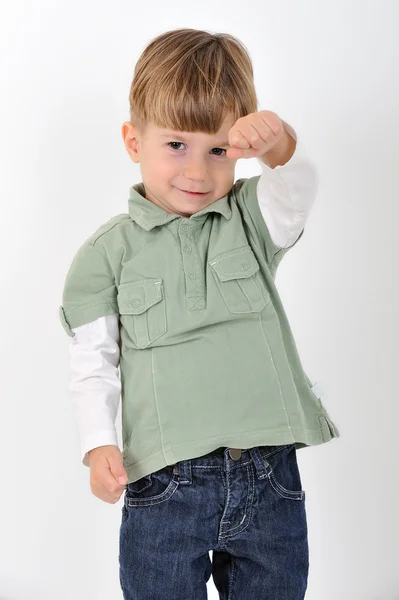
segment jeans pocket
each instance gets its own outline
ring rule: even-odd
[[[269,449],[263,449],[261,452],[261,457],[267,469],[267,473],[270,484],[275,493],[282,498],[293,500],[305,500],[305,492],[302,488],[302,483],[297,459],[295,443],[290,445],[274,446]]]
[[[173,473],[173,466],[169,465],[157,471],[144,476],[137,480],[126,485],[124,503],[126,508],[133,507],[137,507],[152,506],[167,501],[176,491],[179,486],[178,476]]]

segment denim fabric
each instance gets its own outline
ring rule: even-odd
[[[303,600],[307,586],[309,562],[305,497],[298,466],[295,444],[258,446],[243,450],[238,460],[232,458],[227,447],[221,447],[200,457],[180,461],[162,468],[126,485],[120,530],[119,552],[120,580],[124,600],[207,600],[207,582],[212,575],[220,600]]]

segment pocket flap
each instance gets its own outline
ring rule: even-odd
[[[117,300],[120,314],[140,314],[144,312],[154,305],[161,301],[163,298],[162,277],[158,279],[148,279],[137,282],[127,283],[121,284],[118,289]]]
[[[252,276],[255,272],[259,270],[259,265],[255,256],[250,246],[245,246],[245,247],[226,252],[210,260],[209,263],[217,274],[221,281],[227,281],[233,279],[246,278]]]

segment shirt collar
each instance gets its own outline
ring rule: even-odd
[[[162,208],[150,201],[145,196],[145,188],[142,181],[130,187],[128,203],[129,216],[141,226],[148,231],[157,226],[165,224],[177,218],[181,218],[181,214],[169,213]],[[225,195],[190,217],[190,220],[196,220],[211,212],[217,212],[221,214],[228,220],[232,217],[232,213],[229,201],[229,192]]]

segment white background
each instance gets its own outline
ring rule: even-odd
[[[395,0],[376,1],[202,1],[134,2],[14,0],[0,7],[1,81],[0,146],[1,256],[1,422],[0,600],[106,600],[122,598],[118,575],[118,541],[122,501],[112,506],[91,494],[88,469],[81,464],[77,432],[68,398],[68,338],[57,316],[66,271],[79,245],[108,218],[127,211],[128,188],[140,180],[139,166],[131,161],[122,143],[121,123],[129,118],[128,95],[135,62],[148,42],[163,31],[184,27],[231,33],[245,43],[252,57],[261,109],[272,110],[294,127],[319,167],[320,189],[301,242],[281,262],[276,280],[307,374],[323,388],[323,403],[342,434],[337,440],[297,451],[306,496],[311,560],[306,600],[397,600],[399,596],[398,372],[399,306],[398,282],[399,40],[397,33],[399,6]],[[236,179],[261,173],[255,158],[237,162]],[[210,600],[218,598],[212,579],[208,583]]]

